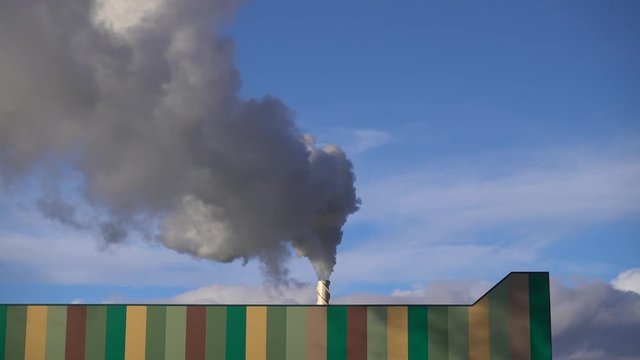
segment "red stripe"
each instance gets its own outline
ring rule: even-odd
[[[348,324],[347,345],[347,356],[348,360],[367,360],[367,308],[363,306],[348,306],[347,320]]]
[[[189,360],[205,360],[206,334],[206,307],[202,306],[189,306],[187,309],[187,322],[186,326],[187,330],[186,337],[186,352],[185,357]]]
[[[70,305],[67,309],[67,322],[66,335],[65,356],[65,360],[84,360],[85,350],[86,318],[87,309],[85,305]]]

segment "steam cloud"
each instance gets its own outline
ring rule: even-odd
[[[44,171],[45,195],[37,204],[44,214],[70,225],[99,231],[106,243],[121,242],[134,230],[182,253],[222,262],[259,258],[268,279],[279,281],[287,279],[285,261],[289,255],[288,244],[310,260],[320,278],[329,278],[336,261],[336,247],[341,241],[341,228],[349,215],[358,210],[352,165],[338,145],[317,147],[312,137],[299,132],[290,110],[278,100],[269,96],[258,100],[243,100],[238,96],[239,76],[232,62],[232,40],[213,34],[231,15],[238,4],[232,0],[151,0],[146,2],[71,0],[4,0],[0,2],[0,179],[7,186],[33,175],[35,168]],[[81,184],[77,193],[91,212],[69,199],[63,180],[69,168],[80,174]]]

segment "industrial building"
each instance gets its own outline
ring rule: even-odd
[[[549,276],[547,272],[525,273],[511,273],[472,305],[267,305],[263,306],[233,305],[0,305],[0,360],[36,359],[41,360],[120,360],[124,359],[167,360],[263,360],[425,360],[480,360],[497,359],[542,360],[551,359],[551,334]]]

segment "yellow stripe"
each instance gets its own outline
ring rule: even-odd
[[[469,318],[469,360],[488,360],[490,352],[489,337],[489,297],[486,296],[473,306],[469,308],[468,314]]]
[[[246,360],[266,360],[266,338],[267,316],[267,308],[264,306],[248,306],[246,309]]]
[[[28,306],[27,311],[27,319],[24,360],[44,360],[45,358],[46,341],[47,319],[47,306]]]
[[[125,357],[126,360],[145,360],[146,327],[147,310],[147,306],[127,306],[126,317],[126,324]]]
[[[391,306],[387,308],[387,351],[388,353],[387,360],[408,360],[408,321],[407,306]]]

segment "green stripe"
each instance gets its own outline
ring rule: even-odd
[[[227,306],[227,322],[226,355],[226,360],[244,360],[246,352],[246,306],[241,305]]]
[[[468,329],[468,306],[453,306],[448,308],[448,326],[449,330],[448,334],[449,360],[469,360]]]
[[[22,305],[17,305],[13,306],[8,306],[7,311],[7,321],[5,357],[7,360],[22,359],[24,358],[25,343],[26,327],[27,307]]]
[[[367,354],[368,360],[387,360],[387,306],[369,306],[367,310]]]
[[[53,360],[64,359],[65,355],[66,339],[67,306],[49,306],[47,312],[47,330],[45,356],[46,360]]]
[[[126,326],[126,305],[109,305],[107,308],[106,331],[105,349],[105,360],[123,360],[125,352]]]
[[[530,315],[531,360],[548,360],[552,358],[551,353],[551,331],[550,308],[549,281],[548,273],[531,273],[529,276],[529,293]]]
[[[271,306],[267,308],[267,349],[266,360],[284,360],[286,357],[286,337],[287,315],[287,308],[284,306]]]
[[[306,359],[307,357],[307,307],[297,306],[287,307],[286,322],[286,360]]]
[[[181,360],[185,358],[186,334],[186,306],[168,306],[166,312],[165,348],[165,360]]]
[[[0,305],[0,360],[4,360],[5,358],[5,349],[7,320],[7,306],[5,305]]]
[[[107,311],[105,306],[87,306],[86,329],[85,359],[98,360],[104,360],[105,353],[106,333],[106,317]]]
[[[425,306],[408,306],[408,339],[409,353],[408,360],[423,360],[428,358],[428,308]]]
[[[347,306],[333,306],[327,306],[327,360],[346,360],[347,352]]]
[[[166,318],[166,307],[158,305],[150,305],[147,307],[146,332],[145,356],[146,360],[160,360],[165,358],[165,340]]]
[[[490,341],[490,355],[492,359],[505,359],[509,358],[510,354],[509,327],[509,289],[507,281],[503,281],[489,293],[489,319]]]
[[[448,359],[449,352],[448,347],[448,308],[444,306],[434,306],[429,308],[428,315],[428,345],[429,359],[442,360]]]
[[[227,311],[225,306],[207,306],[206,331],[206,360],[218,360],[225,359],[226,339],[226,321]]]

